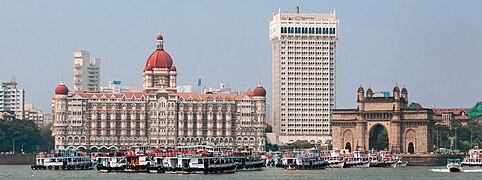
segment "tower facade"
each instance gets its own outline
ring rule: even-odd
[[[99,91],[100,83],[100,58],[94,58],[93,62],[90,59],[90,53],[87,51],[81,50],[83,51],[78,51],[74,52],[74,91],[79,92],[92,92]]]
[[[331,137],[331,112],[335,108],[336,76],[336,42],[338,38],[338,21],[335,14],[293,13],[288,13],[280,12],[275,15],[270,23],[269,36],[272,43],[272,106],[273,129],[277,136],[277,143],[289,143],[298,140],[307,140],[312,143],[330,143]]]

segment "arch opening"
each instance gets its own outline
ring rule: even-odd
[[[382,125],[378,124],[371,128],[369,140],[369,149],[374,150],[389,150],[389,143],[388,132],[386,128]]]
[[[413,142],[409,142],[408,147],[408,153],[413,154],[414,154],[414,146]]]
[[[350,141],[349,143],[348,141],[345,145],[345,149],[349,150],[347,151],[349,152],[353,151],[352,150]]]

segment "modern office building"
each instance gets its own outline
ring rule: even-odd
[[[55,148],[62,148],[89,149],[93,151],[112,149],[129,148],[135,146],[142,146],[159,147],[169,145],[194,145],[200,143],[206,143],[245,149],[264,150],[266,141],[265,128],[265,118],[266,90],[259,84],[253,91],[249,90],[244,93],[231,94],[225,93],[211,94],[192,92],[179,92],[177,84],[177,70],[171,57],[164,49],[164,38],[159,34],[156,40],[156,48],[147,60],[143,72],[143,91],[131,91],[123,93],[85,92],[70,92],[66,85],[62,83],[55,88],[55,93],[52,99],[53,129],[52,134],[55,140]]]
[[[74,70],[73,68],[74,76],[73,80],[74,84],[74,91],[79,92],[95,92],[100,90],[99,86],[100,84],[100,58],[94,58],[93,62],[90,59],[90,52],[81,50],[83,51],[78,51],[74,52]]]
[[[21,89],[17,88],[17,84],[14,77],[13,76],[10,82],[3,82],[0,91],[0,112],[3,112],[7,114],[14,115],[16,119],[24,119],[24,111],[25,97],[25,93],[24,89]]]
[[[307,140],[312,143],[325,144],[330,143],[331,137],[331,127],[332,111],[335,107],[336,83],[336,44],[338,37],[338,28],[339,22],[334,13],[327,14],[309,13],[298,13],[284,12],[280,12],[274,15],[269,25],[269,37],[272,42],[272,116],[274,131],[277,135],[277,143],[280,144],[293,142],[297,140]]]

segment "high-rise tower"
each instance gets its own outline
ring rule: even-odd
[[[307,140],[313,143],[329,143],[331,139],[331,117],[332,111],[335,107],[336,59],[336,42],[338,38],[338,22],[335,13],[326,14],[306,13],[299,13],[299,9],[297,13],[281,12],[274,15],[269,28],[269,36],[272,42],[272,107],[273,129],[277,136],[277,143],[286,143],[293,142],[297,140]]]
[[[99,91],[100,77],[100,58],[94,58],[93,62],[90,59],[90,52],[81,50],[83,51],[78,51],[74,52],[74,91],[79,92],[92,92]]]

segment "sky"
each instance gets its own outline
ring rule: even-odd
[[[197,78],[201,78],[205,86],[218,86],[218,82],[228,82],[234,90],[253,88],[260,82],[271,92],[271,43],[268,37],[268,25],[275,11],[294,12],[299,4],[302,13],[329,13],[335,10],[340,23],[336,54],[336,108],[356,108],[356,90],[361,84],[366,88],[370,85],[374,91],[391,91],[394,85],[406,86],[409,92],[410,101],[419,102],[425,107],[471,107],[478,101],[482,100],[480,80],[482,76],[482,1],[414,0],[385,1],[379,0],[354,1],[336,0],[302,1],[255,0],[231,1],[93,1],[12,1],[0,0],[0,82],[9,81],[13,74],[19,86],[26,91],[26,103],[31,103],[45,113],[51,112],[51,99],[55,87],[62,79],[73,90],[73,52],[77,50],[88,50],[92,57],[101,57],[101,86],[107,86],[108,81],[115,79],[122,80],[123,85],[141,86],[143,68],[148,57],[155,49],[155,38],[160,31],[165,39],[164,49],[171,55],[178,71],[178,84],[195,84]]]

